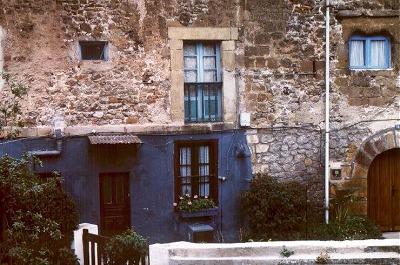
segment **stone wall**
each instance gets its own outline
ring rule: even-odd
[[[271,139],[269,144],[279,149],[263,153],[263,160],[256,159],[260,154],[260,150],[266,146],[259,140],[262,130],[284,127],[286,137],[296,138],[305,133],[301,130],[294,132],[289,127],[308,124],[321,128],[325,128],[325,82],[323,78],[325,59],[324,49],[325,31],[324,18],[325,12],[324,1],[280,1],[273,6],[266,1],[247,1],[245,16],[245,65],[242,110],[251,113],[252,127],[258,129],[258,137],[253,149],[253,171],[265,171],[278,176],[291,175],[294,179],[298,173],[314,175],[306,169],[296,170],[296,162],[286,159],[279,154],[283,139],[270,131]],[[331,24],[330,76],[331,84],[330,110],[331,130],[330,159],[332,168],[343,168],[342,180],[346,180],[350,175],[350,166],[356,154],[356,150],[365,139],[375,133],[394,125],[398,119],[399,105],[399,36],[398,21],[399,2],[394,1],[347,1],[331,1]],[[372,70],[360,71],[348,70],[348,41],[351,35],[360,32],[367,34],[387,34],[391,42],[391,60],[392,68],[388,70]],[[324,153],[324,138],[315,145],[319,153]],[[254,141],[254,131],[249,131],[249,142]],[[294,154],[299,149],[293,148]],[[306,147],[307,143],[298,146]],[[279,167],[271,166],[280,163]]]
[[[141,0],[117,1],[109,0],[97,1],[93,0],[55,1],[46,0],[36,1],[2,1],[2,16],[0,23],[8,32],[5,53],[5,70],[11,72],[30,85],[29,102],[25,107],[28,126],[51,126],[55,119],[63,118],[68,126],[87,125],[140,125],[171,124],[170,99],[169,45],[167,35],[167,24],[210,26],[233,26],[238,19],[236,9],[226,12],[220,1],[149,1]],[[105,62],[95,62],[79,61],[78,42],[82,40],[103,40],[109,42],[109,60]],[[226,1],[226,5],[231,5],[233,1]]]
[[[324,133],[319,128],[311,126],[306,126],[302,127],[294,127],[290,128],[284,127],[279,128],[254,130],[248,131],[248,143],[252,152],[252,162],[254,173],[266,173],[271,176],[279,178],[281,180],[295,180],[307,184],[307,189],[311,191],[310,196],[315,196],[316,199],[321,201],[323,196],[323,182],[321,177],[323,174],[323,164],[324,160],[322,147],[324,142]]]
[[[253,172],[263,171],[284,178],[297,178],[302,175],[312,179],[321,177],[322,165],[325,101],[324,73],[325,61],[325,1],[309,0],[159,0],[129,0],[125,1],[105,0],[22,0],[2,0],[1,7],[0,26],[5,29],[7,38],[4,53],[4,68],[28,84],[30,88],[24,111],[27,115],[27,125],[32,127],[51,126],[56,119],[63,119],[68,127],[109,128],[108,131],[128,132],[127,126],[143,126],[145,132],[154,132],[152,126],[161,125],[158,130],[174,130],[179,127],[185,127],[189,133],[207,126],[207,131],[225,128],[207,124],[186,126],[182,121],[174,121],[171,104],[175,99],[171,92],[171,41],[168,37],[168,27],[198,28],[233,28],[239,32],[228,53],[234,57],[235,67],[229,73],[235,80],[229,91],[234,91],[237,101],[231,101],[234,110],[229,114],[235,129],[239,128],[237,117],[241,112],[251,113],[251,125],[247,136],[253,152]],[[399,44],[399,2],[390,0],[331,0],[331,35],[331,88],[330,109],[332,133],[331,164],[349,165],[356,154],[356,150],[367,137],[396,123],[400,109]],[[348,69],[348,39],[355,32],[370,34],[384,33],[390,37],[392,69],[377,71],[356,71]],[[109,42],[109,60],[105,62],[79,61],[79,40],[104,40]],[[346,169],[343,178],[349,175]]]

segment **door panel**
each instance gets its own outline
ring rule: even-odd
[[[400,149],[391,149],[377,156],[373,161],[368,172],[368,215],[382,231],[389,231],[400,230],[400,193],[397,191],[400,190]]]
[[[130,227],[130,214],[129,191],[129,173],[108,173],[100,175],[100,199],[101,221],[100,219],[101,227],[101,233],[104,235],[110,236],[121,233]]]
[[[396,152],[396,155],[393,167],[394,168],[393,175],[391,191],[392,201],[392,216],[393,230],[400,231],[400,152]]]

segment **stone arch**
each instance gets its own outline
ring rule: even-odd
[[[400,128],[389,128],[378,132],[368,138],[362,142],[355,154],[351,164],[351,170],[349,175],[349,179],[345,185],[359,190],[358,195],[366,199],[361,201],[357,205],[353,205],[353,213],[366,215],[368,206],[367,201],[368,179],[368,171],[371,164],[378,155],[393,148],[400,148]]]
[[[352,162],[350,178],[354,178],[367,177],[368,169],[375,157],[385,151],[395,148],[400,148],[400,129],[393,128],[389,128],[381,131],[373,135],[368,138],[362,143],[358,149]]]

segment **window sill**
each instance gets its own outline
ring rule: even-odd
[[[213,217],[217,215],[218,213],[218,207],[214,207],[216,208],[212,208],[199,211],[195,212],[179,211],[177,213],[180,218],[189,218],[208,217]]]
[[[395,69],[393,68],[349,68],[349,70],[354,71],[391,71]]]
[[[179,128],[183,131],[197,131],[201,132],[212,131],[227,130],[234,129],[234,125],[235,126],[233,122],[227,122],[222,121],[218,122],[207,122],[187,123],[185,121],[184,125]]]

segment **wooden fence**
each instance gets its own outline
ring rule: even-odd
[[[83,241],[83,249],[84,265],[99,265],[103,264],[103,261],[105,257],[104,252],[104,248],[106,241],[110,238],[99,235],[88,233],[88,229],[83,229],[82,239]],[[90,254],[89,251],[89,247],[90,249]],[[97,264],[96,262],[97,259]]]

